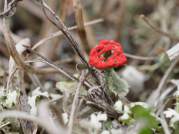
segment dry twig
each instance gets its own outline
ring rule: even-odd
[[[57,123],[53,120],[52,119],[49,115],[50,114],[45,112],[47,111],[46,106],[45,108],[43,103],[43,106],[41,103],[41,109],[43,109],[43,113],[42,111],[38,113],[40,114],[39,117],[34,116],[29,114],[28,113],[14,110],[10,111],[4,111],[0,113],[0,117],[1,119],[8,118],[15,118],[22,119],[34,122],[35,123],[36,123],[47,130],[48,133],[53,134],[59,134],[59,132],[60,132],[64,134],[67,132],[61,127],[58,125],[57,127]]]
[[[80,0],[73,0],[73,3],[75,11],[75,17],[78,29],[77,28],[79,36],[82,43],[82,45],[85,49],[84,51],[86,50],[87,51],[91,50],[90,49],[89,43],[87,38],[87,34],[85,28],[84,22],[84,18],[82,6]]]
[[[151,61],[157,60],[156,59],[156,57],[147,57],[134,55],[133,54],[125,53],[126,57],[138,60]]]
[[[68,127],[68,134],[72,134],[73,127],[73,123],[75,112],[76,107],[78,102],[79,91],[81,87],[83,82],[84,82],[85,76],[84,70],[83,72],[82,70],[82,74],[81,74],[79,83],[77,87],[75,95],[73,101],[71,110],[70,119],[68,125],[69,129]]]
[[[88,63],[79,49],[79,46],[75,39],[73,38],[68,29],[64,24],[62,21],[55,13],[44,1],[45,0],[40,0],[41,5],[44,13],[50,22],[55,25],[58,29],[62,31],[62,32],[69,41],[71,46],[74,50],[79,56],[82,62],[85,65],[90,69],[90,67]]]
[[[158,33],[162,35],[167,37],[173,41],[179,42],[179,37],[177,37],[168,33],[165,32],[161,30],[157,27],[152,24],[148,18],[143,15],[139,16],[145,21],[148,26],[151,26],[149,27]]]
[[[47,64],[62,74],[68,78],[72,80],[79,81],[79,79],[69,73],[65,71],[61,68],[58,67],[46,58],[41,55],[40,54],[36,52],[31,49],[28,49],[30,52],[36,55],[42,59],[41,62],[43,62]],[[85,80],[84,85],[88,87],[88,88],[92,86],[91,85],[89,82],[86,81]]]
[[[174,68],[178,62],[178,59],[175,59],[171,64],[165,73],[160,82],[156,90],[151,93],[151,94],[147,100],[147,102],[150,106],[154,106],[155,103],[158,103],[157,99],[159,96],[162,90],[166,84],[168,78]]]
[[[40,46],[44,44],[42,43],[46,43],[45,42],[59,36],[63,35],[64,34],[60,31],[53,33],[46,37],[41,40],[35,44],[32,48],[34,50]],[[100,23],[104,21],[104,20],[100,18],[100,19],[93,20],[88,22],[84,23],[85,26],[88,26]],[[74,30],[78,28],[77,26],[73,26],[68,28],[69,31]]]
[[[44,1],[45,0],[40,0],[41,5],[44,13],[50,22],[56,26],[60,31],[61,29],[61,31],[69,41],[71,46],[76,53],[77,53],[80,58],[80,59],[82,62],[88,69],[96,80],[97,84],[101,85],[100,81],[97,74],[96,74],[95,70],[90,67],[87,61],[83,55],[79,48],[79,46],[75,39],[73,38],[68,29],[62,21],[55,13]]]
[[[8,5],[6,10],[3,11],[5,12],[0,13],[0,18],[2,18],[12,15],[10,14],[14,14],[14,13],[13,9],[16,8],[16,7],[18,3],[19,2],[23,0],[12,0]]]

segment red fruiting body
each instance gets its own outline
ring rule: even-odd
[[[124,65],[127,61],[127,59],[123,52],[121,44],[112,40],[101,40],[99,44],[94,48],[90,51],[89,60],[89,64],[94,67],[98,69],[103,69],[101,70],[112,68],[120,67]]]

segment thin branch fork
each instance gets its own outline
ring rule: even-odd
[[[5,10],[1,13],[0,14],[0,18],[3,18],[8,16],[12,13],[10,12],[13,12],[13,8],[15,8],[17,6],[18,2],[23,1],[21,0],[12,0],[8,5],[7,9]]]
[[[29,52],[34,54],[42,59],[41,62],[43,62],[47,64],[62,74],[68,78],[72,80],[79,81],[79,79],[69,73],[65,71],[61,68],[57,67],[56,65],[46,58],[35,51],[29,48],[27,48]],[[84,83],[85,86],[89,88],[93,85],[92,84],[85,80]]]
[[[39,74],[40,73],[44,73],[44,70],[37,69],[30,66],[24,63],[24,62],[17,51],[15,47],[15,43],[12,38],[9,32],[9,30],[5,22],[5,20],[3,21],[4,29],[3,27],[4,31],[3,32],[4,34],[7,46],[8,49],[10,54],[13,58],[18,67],[19,67],[24,70],[28,72],[33,73]],[[77,80],[78,82],[78,79],[67,73],[58,67],[53,65],[55,64],[51,63],[50,65],[61,73],[68,78],[69,78],[73,80]],[[88,87],[90,87],[90,84],[86,82],[85,81],[85,85]],[[47,59],[44,60],[47,61]],[[50,62],[45,62],[48,63]]]
[[[42,73],[45,71],[38,69],[34,68],[26,64],[25,63],[17,51],[15,45],[15,43],[12,37],[11,36],[10,31],[6,23],[6,19],[4,17],[3,20],[3,32],[6,42],[7,47],[10,54],[13,58],[18,67],[30,73],[35,73],[37,74]],[[52,62],[50,65],[61,73],[68,78],[72,79],[73,80],[78,80],[77,78],[72,76],[53,64]],[[86,82],[85,82],[87,87],[90,87],[90,84]],[[47,59],[44,60],[47,61]],[[48,63],[50,62],[45,62]]]
[[[78,44],[74,39],[70,33],[67,27],[66,27],[62,21],[55,13],[44,1],[45,0],[40,0],[44,14],[45,14],[49,21],[53,23],[58,29],[62,31],[62,32],[69,41],[71,45],[74,50],[79,56],[82,62],[90,69],[90,67],[88,63],[79,49]]]
[[[17,51],[15,47],[15,43],[11,36],[9,29],[6,24],[6,21],[4,17],[3,19],[3,32],[5,39],[7,43],[6,43],[8,50],[10,54],[13,58],[18,67],[30,73],[35,73],[37,74],[42,73],[45,71],[38,69],[36,69],[26,64],[25,63]],[[73,80],[79,80],[75,77],[71,77],[71,75],[70,75],[57,67],[52,64],[54,63],[50,64],[54,68],[67,77]],[[90,87],[90,85],[89,84],[85,82],[86,84],[86,86]],[[48,61],[47,63],[49,63]]]
[[[45,42],[54,38],[62,35],[63,33],[60,31],[56,31],[58,32],[53,33],[46,37],[41,40],[35,44],[32,48],[34,50],[41,46],[42,45],[44,44],[42,43],[46,43]],[[84,26],[88,26],[103,22],[104,20],[101,18],[87,22],[84,23]],[[73,26],[68,28],[69,31],[74,30],[78,28],[77,25]]]
[[[108,112],[106,113],[108,113],[110,117],[118,117],[119,115],[119,113],[118,113],[112,108],[110,104],[104,103],[106,104],[101,103],[103,104],[99,103],[101,104],[95,103],[92,104],[98,109],[103,110]],[[67,73],[66,71],[64,75],[69,78],[73,80],[77,81],[83,84],[89,89],[92,89],[90,88],[94,87],[100,91],[103,92],[103,88],[102,90],[101,87],[96,87],[90,83],[82,77],[84,75],[81,75],[80,79],[77,78],[72,75]],[[64,70],[63,70],[55,65],[50,61],[41,55],[34,51],[29,49],[29,51],[36,55],[42,59],[43,59],[42,63],[43,62],[47,64],[52,67],[58,71],[63,74]],[[89,101],[85,99],[85,101],[89,102]],[[104,97],[103,99],[105,100]],[[108,99],[110,98],[105,98]],[[105,97],[107,97],[106,95]],[[66,74],[68,75],[65,75]],[[80,85],[81,87],[81,84]]]
[[[86,64],[86,66],[96,80],[97,84],[101,85],[100,81],[97,75],[93,69],[91,68],[83,55],[80,50],[79,47],[78,43],[77,43],[70,33],[68,29],[62,21],[55,13],[44,1],[45,0],[40,0],[41,5],[44,13],[50,22],[55,25],[58,29],[62,31],[62,32],[69,41],[71,45],[71,46],[78,55],[80,58],[80,59],[85,66]]]

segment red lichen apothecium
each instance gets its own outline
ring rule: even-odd
[[[112,68],[120,67],[126,64],[127,60],[126,56],[124,54],[121,44],[112,40],[101,40],[97,46],[90,51],[89,60],[89,64],[94,67],[98,69],[103,69],[101,70]]]

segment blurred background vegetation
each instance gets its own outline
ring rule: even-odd
[[[96,46],[100,40],[105,39],[114,40],[121,43],[128,59],[128,65],[115,71],[128,83],[130,90],[126,97],[131,102],[127,105],[119,100],[114,103],[114,109],[122,113],[124,119],[117,119],[106,117],[105,111],[101,112],[86,105],[82,98],[88,93],[82,88],[79,96],[80,100],[78,110],[74,120],[74,129],[73,133],[90,133],[115,134],[134,133],[149,134],[156,133],[160,134],[164,133],[168,134],[172,133],[176,134],[179,133],[178,126],[179,115],[178,114],[178,90],[179,85],[178,78],[179,71],[177,61],[178,60],[170,61],[165,53],[179,41],[179,0],[46,0],[47,4],[51,7],[69,29],[77,24],[77,27],[69,31],[76,40],[83,55],[88,60],[89,51]],[[29,63],[31,66],[46,70],[46,73],[40,74],[25,74],[23,77],[23,85],[24,91],[21,90],[20,77],[17,73],[10,79],[10,83],[8,83],[9,76],[11,72],[10,68],[13,63],[9,59],[9,54],[6,45],[6,41],[3,35],[3,25],[0,25],[0,111],[18,109],[37,115],[37,105],[43,100],[49,100],[54,102],[54,109],[58,111],[55,116],[58,120],[62,120],[64,127],[66,119],[68,121],[75,91],[78,83],[65,78],[60,74],[53,70],[46,64],[38,61],[39,57],[26,53],[21,55],[25,61]],[[39,3],[38,0],[25,0],[19,1],[16,6],[12,8],[7,18],[13,39],[17,45],[20,41],[24,41],[40,54],[67,72],[79,78],[81,70],[86,69],[71,47],[69,41],[65,38],[63,34],[53,37],[58,30],[45,16]],[[9,134],[16,133],[45,133],[43,128],[39,128],[35,125],[29,124],[26,121],[23,127],[22,122],[16,119],[5,119],[0,122],[0,133],[5,133]],[[3,12],[4,0],[0,0],[0,11]],[[146,123],[142,126],[141,120]],[[93,124],[88,128],[89,123]],[[8,0],[9,3],[14,0]],[[6,90],[8,84],[9,90]],[[26,99],[21,101],[22,97]],[[125,110],[126,107],[131,110]],[[63,115],[63,117],[57,117]]]

